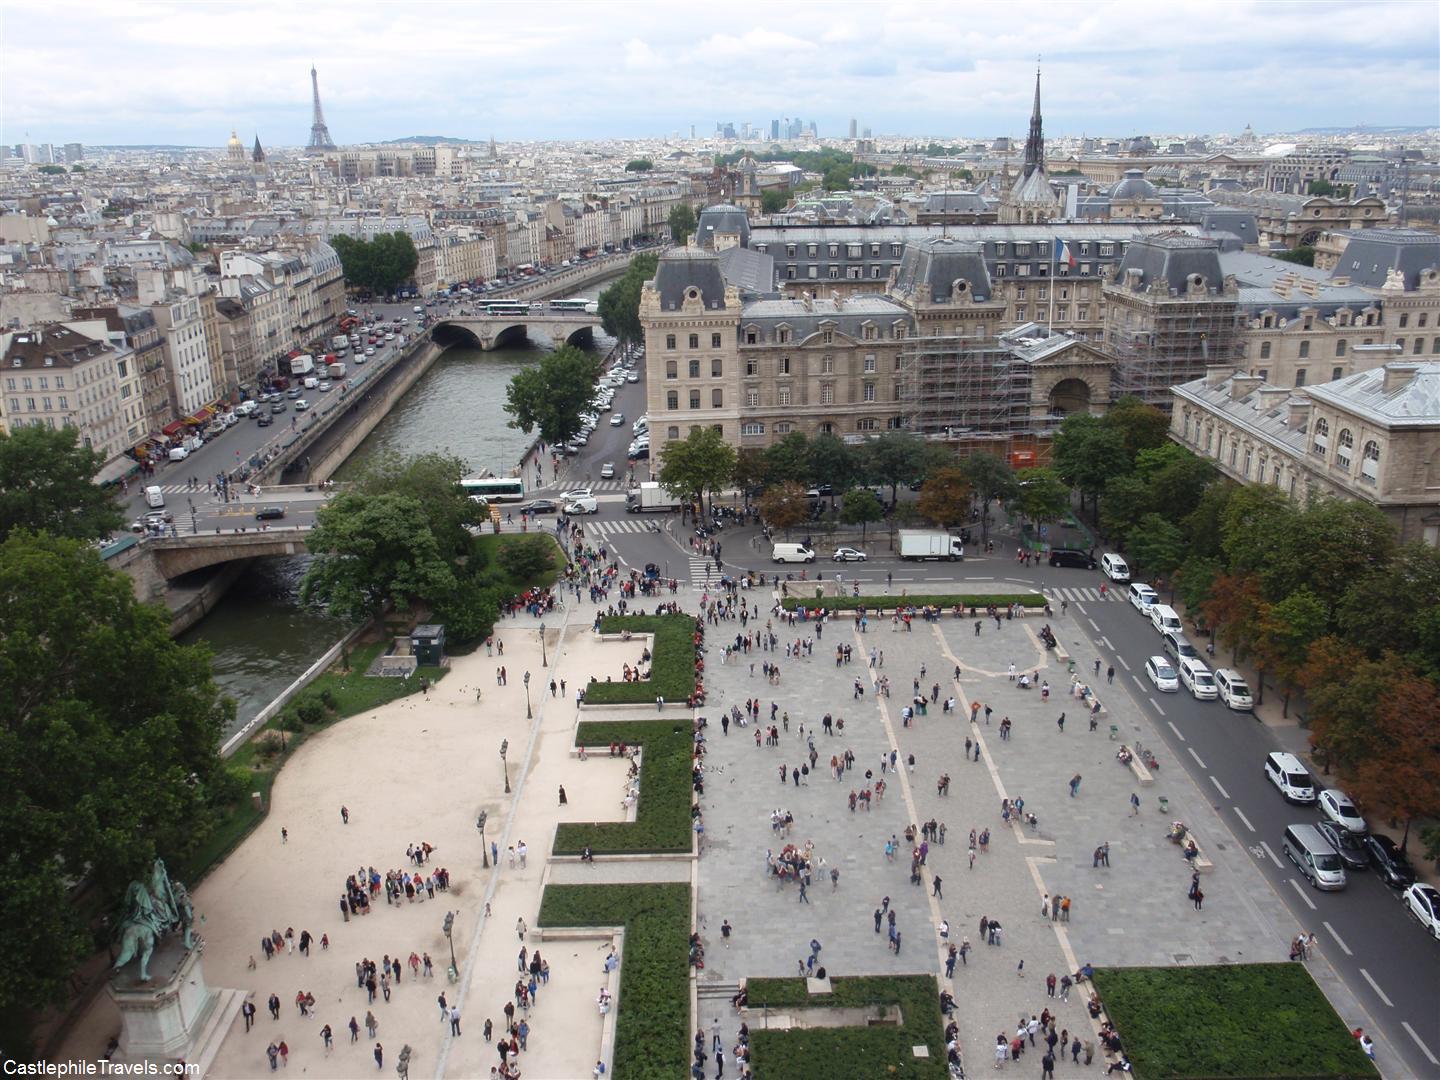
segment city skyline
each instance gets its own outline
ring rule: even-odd
[[[509,140],[639,139],[712,134],[717,122],[750,123],[768,137],[770,120],[797,116],[816,121],[822,138],[845,137],[852,115],[877,135],[987,136],[1023,134],[1037,54],[1046,73],[1046,131],[1054,136],[1237,133],[1248,123],[1258,132],[1291,132],[1313,127],[1434,125],[1439,8],[1421,3],[1251,4],[1173,6],[1158,20],[1153,9],[1129,1],[1087,6],[1018,4],[1000,9],[936,13],[927,5],[898,1],[878,10],[845,3],[731,7],[724,22],[700,28],[645,2],[611,5],[601,17],[591,6],[494,7],[236,4],[208,6],[145,2],[104,9],[62,2],[57,11],[85,11],[81,33],[52,34],[58,6],[24,0],[7,4],[0,142],[221,145],[232,129],[274,147],[306,145],[311,120],[309,72],[316,65],[330,133],[343,145],[422,135]],[[1303,33],[1303,67],[1287,66],[1279,79],[1271,57]]]

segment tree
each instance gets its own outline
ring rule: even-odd
[[[1332,765],[1349,775],[1356,765],[1375,754],[1376,735],[1373,715],[1394,675],[1384,662],[1367,658],[1360,650],[1331,634],[1313,641],[1308,650],[1306,663],[1298,674],[1299,684],[1305,689],[1310,721],[1310,741],[1328,772]]]
[[[916,505],[919,514],[934,525],[945,528],[959,525],[970,518],[972,503],[972,490],[969,480],[959,467],[939,470],[922,485]]]
[[[981,503],[982,543],[988,541],[989,506],[992,501],[1004,502],[1014,498],[1018,489],[1013,468],[1004,459],[996,455],[984,454],[973,454],[960,465]]]
[[[667,220],[674,244],[678,246],[684,246],[687,240],[694,232],[697,226],[696,216],[692,207],[686,203],[677,203],[669,212]]]
[[[868,524],[882,520],[883,509],[873,492],[863,488],[856,488],[845,492],[841,502],[840,513],[840,520],[847,525],[862,524],[862,545],[865,540]]]
[[[1086,413],[1078,413],[1065,418],[1054,440],[1054,466],[1056,474],[1067,483],[1092,499],[1092,513],[1097,511],[1098,496],[1110,479],[1130,472],[1134,456],[1127,454],[1122,431],[1104,424],[1100,418]]]
[[[496,561],[512,582],[523,583],[535,580],[553,567],[556,554],[556,545],[550,537],[543,535],[532,535],[514,539],[500,546],[496,555]]]
[[[1375,656],[1384,648],[1405,656],[1412,667],[1429,678],[1440,680],[1440,551],[1417,540],[1398,549],[1385,564],[1373,567],[1353,580],[1336,607],[1336,623],[1346,639]]]
[[[461,581],[453,592],[438,601],[434,609],[435,620],[445,626],[447,641],[457,644],[466,644],[478,641],[490,635],[499,616],[500,604],[505,597],[504,591],[496,587],[483,585],[478,578],[470,577]]]
[[[1324,634],[1330,616],[1323,602],[1309,590],[1303,588],[1268,606],[1261,624],[1256,646],[1264,667],[1274,672],[1284,686],[1282,715],[1288,717],[1289,700],[1305,662],[1310,644]]]
[[[724,488],[733,478],[736,466],[736,451],[716,429],[706,427],[692,431],[686,440],[667,442],[658,480],[666,490],[677,497],[713,502],[713,492]]]
[[[897,501],[898,485],[911,483],[922,475],[924,442],[918,435],[901,430],[888,430],[864,444],[862,452],[862,467],[865,477],[871,482],[889,486],[891,505]]]
[[[764,487],[767,477],[766,453],[758,448],[742,448],[737,452],[733,480],[742,493],[745,505],[749,505],[753,490]]]
[[[1307,187],[1307,194],[1314,196],[1331,196],[1335,195],[1337,190],[1334,184],[1327,180],[1323,179],[1316,179],[1308,182]]]
[[[1142,477],[1132,474],[1112,478],[1106,485],[1101,503],[1098,523],[1104,535],[1117,546],[1123,547],[1143,516],[1151,512],[1154,506],[1149,485]]]
[[[761,208],[763,213],[768,214],[778,213],[786,207],[791,199],[787,188],[771,187],[762,191],[761,200]]]
[[[1175,443],[1166,443],[1159,447],[1139,450],[1135,457],[1135,473],[1146,482],[1151,502],[1151,508],[1177,518],[1189,513],[1198,506],[1204,490],[1221,476],[1211,463]]]
[[[310,550],[316,555],[302,583],[301,600],[324,603],[338,616],[356,621],[378,617],[388,602],[403,611],[419,600],[439,602],[456,588],[456,575],[427,519],[423,502],[416,498],[391,492],[372,497],[347,491],[329,501],[316,515],[316,523],[306,540]]]
[[[639,319],[639,304],[644,282],[653,277],[658,266],[658,256],[648,252],[634,256],[624,274],[600,294],[597,305],[604,332],[624,342],[635,343],[644,341],[644,331]]]
[[[1312,245],[1300,245],[1294,248],[1275,254],[1273,257],[1283,261],[1306,266],[1313,267],[1315,262],[1316,250]]]
[[[1188,610],[1200,617],[1200,621],[1204,623],[1203,606],[1211,595],[1215,579],[1223,570],[1217,559],[1191,554],[1174,573],[1173,587]]]
[[[67,173],[66,169],[63,165],[47,164],[38,166],[37,171],[42,174],[49,175],[63,175]]]
[[[1391,655],[1390,679],[1373,714],[1373,751],[1357,763],[1348,782],[1354,797],[1365,807],[1391,819],[1402,819],[1406,826],[1400,847],[1405,847],[1413,821],[1440,816],[1440,740],[1437,736],[1436,718],[1440,716],[1440,693],[1435,682],[1404,666],[1397,656]]]
[[[630,172],[647,172],[653,170],[653,161],[646,158],[637,158],[628,162],[625,167],[625,171]]]
[[[72,427],[57,429],[24,425],[11,434],[0,431],[0,541],[18,530],[43,531],[55,536],[91,541],[109,535],[123,523],[122,512],[112,493],[94,484],[94,477],[105,460],[100,454],[80,444],[78,431]]]
[[[347,283],[353,287],[383,293],[393,292],[396,287],[410,279],[418,266],[419,258],[412,239],[407,233],[398,231],[393,233],[379,234],[368,242],[343,235],[334,236],[330,241],[340,258]]]
[[[129,880],[148,871],[157,855],[175,866],[211,833],[215,804],[235,794],[216,752],[222,730],[233,720],[234,706],[213,683],[208,647],[179,645],[170,638],[168,611],[136,602],[130,578],[107,568],[84,543],[41,534],[15,532],[0,547],[0,663],[6,691],[0,695],[0,780],[7,794],[0,807],[0,839],[6,858],[0,885],[0,946],[14,966],[0,987],[0,1008],[8,1012],[62,1001],[77,965],[96,948],[84,906],[73,903],[72,889],[84,883],[96,888],[100,911],[119,901]]]
[[[1052,470],[1045,468],[1028,468],[1017,473],[1018,496],[1017,501],[1021,514],[1037,525],[1058,520],[1070,510],[1070,490]]]
[[[1164,516],[1156,513],[1148,513],[1143,516],[1129,535],[1127,541],[1127,551],[1136,566],[1160,578],[1171,582],[1173,599],[1173,574],[1185,559],[1184,537],[1180,529]]]
[[[1172,445],[1168,439],[1169,417],[1159,409],[1142,401],[1134,395],[1126,395],[1119,399],[1106,413],[1103,420],[1105,426],[1117,431],[1122,435],[1126,454],[1133,459],[1142,451]]]
[[[370,459],[358,476],[350,482],[350,489],[364,496],[373,497],[389,493],[414,498],[422,505],[427,524],[439,543],[442,556],[452,561],[469,555],[473,546],[470,528],[481,524],[489,518],[484,503],[471,499],[459,484],[468,471],[464,462],[457,457],[436,453],[406,456],[390,450]]]
[[[1249,573],[1222,573],[1213,580],[1209,597],[1201,608],[1205,622],[1227,647],[1232,650],[1232,658],[1249,652],[1258,635],[1259,627],[1267,609],[1258,577]],[[1257,690],[1257,705],[1263,693],[1263,670]]]
[[[788,537],[791,528],[807,520],[809,513],[808,500],[804,489],[796,483],[788,482],[768,489],[760,499],[760,510],[762,517],[771,527],[783,530]]]
[[[507,389],[507,400],[503,408],[512,418],[508,424],[529,434],[538,429],[542,438],[552,446],[567,442],[580,432],[582,416],[589,406],[601,365],[597,358],[571,346],[562,346],[541,357],[538,364],[524,368],[513,376]]]
[[[767,482],[771,484],[783,484],[787,483],[802,484],[809,481],[809,441],[803,432],[792,432],[765,450],[765,462]]]
[[[824,171],[822,179],[822,185],[825,191],[829,192],[840,191],[846,191],[850,189],[851,171],[849,167],[844,165],[836,165]]]
[[[829,483],[833,490],[846,490],[860,477],[860,463],[856,450],[833,434],[825,433],[817,436],[810,442],[807,455],[807,479],[812,483]],[[831,499],[833,505],[834,495]]]

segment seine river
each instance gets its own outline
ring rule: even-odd
[[[472,471],[488,469],[502,476],[517,465],[531,438],[507,426],[508,416],[502,409],[509,378],[542,355],[549,345],[533,344],[525,348],[498,349],[491,352],[459,348],[448,349],[335,473],[341,481],[376,454],[391,450],[406,454],[438,451],[461,457]],[[318,658],[345,630],[340,621],[300,606],[297,598],[308,557],[256,560],[205,619],[181,636],[182,643],[205,641],[214,651],[215,682],[237,700],[237,726],[243,725]],[[596,297],[609,281],[575,292],[576,296]],[[597,334],[594,349],[603,353],[611,347],[613,340]]]

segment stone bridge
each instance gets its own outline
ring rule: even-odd
[[[193,572],[215,566],[259,557],[304,554],[308,551],[306,544],[307,525],[263,530],[249,529],[244,532],[181,534],[174,537],[149,537],[106,560],[109,566],[127,573],[133,580],[137,597],[143,601],[166,599],[171,583]]]
[[[546,337],[557,347],[568,344],[582,346],[589,344],[601,323],[599,316],[581,312],[557,312],[541,311],[523,315],[492,316],[480,314],[440,319],[431,330],[432,340],[441,345],[463,344],[489,351],[496,348],[521,344],[533,335]]]

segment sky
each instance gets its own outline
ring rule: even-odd
[[[1024,136],[1038,54],[1042,60],[1045,127],[1049,135],[1236,134],[1249,122],[1262,135],[1319,126],[1440,124],[1440,3],[1421,2],[1237,2],[1176,0],[990,3],[919,0],[684,5],[633,1],[488,3],[187,0],[183,2],[0,0],[0,142],[222,145],[233,129],[268,146],[304,145],[311,123],[309,66],[316,65],[328,129],[339,144],[379,141],[419,134],[509,140],[643,138],[712,133],[718,120],[759,125],[792,115],[817,122],[821,136],[845,136],[852,116],[877,135]]]

